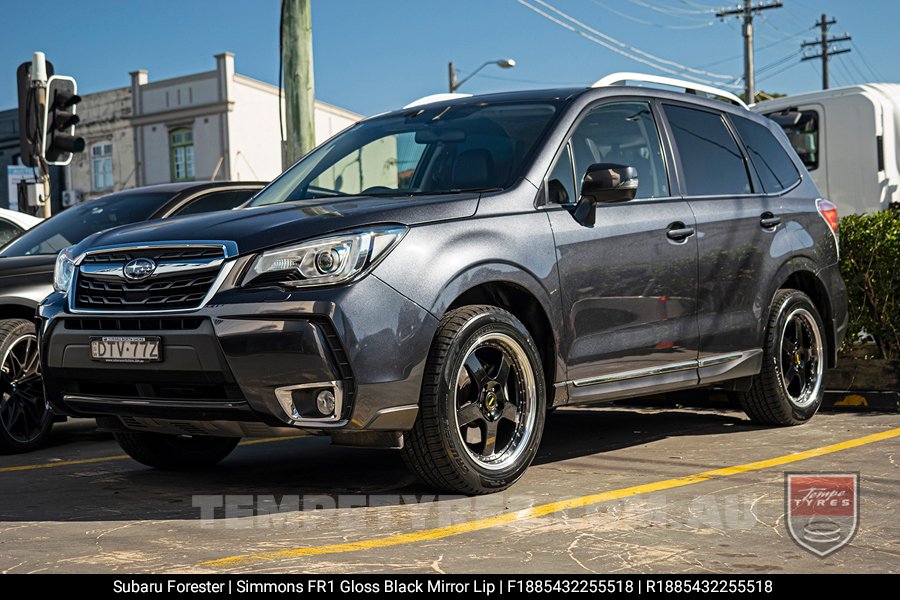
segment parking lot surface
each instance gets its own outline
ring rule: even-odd
[[[408,474],[397,452],[333,447],[325,437],[255,440],[241,446],[218,467],[199,473],[156,472],[124,457],[110,436],[95,431],[93,421],[77,420],[57,426],[50,446],[32,454],[0,457],[0,572],[436,572],[440,573],[741,572],[900,572],[900,470],[900,414],[819,414],[809,424],[791,429],[752,426],[739,411],[613,407],[559,410],[550,415],[538,459],[520,482],[504,493],[475,498],[436,495]],[[791,541],[784,520],[784,471],[860,473],[860,513],[858,533],[846,547],[822,560]]]

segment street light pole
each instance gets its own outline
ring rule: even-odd
[[[449,63],[449,91],[454,94],[461,86],[475,75],[481,70],[487,66],[494,64],[501,68],[506,69],[512,68],[516,66],[516,61],[510,58],[506,58],[485,62],[467,76],[461,80],[457,82],[456,72],[452,62]]]

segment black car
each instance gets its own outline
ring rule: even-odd
[[[33,322],[36,307],[41,300],[52,292],[53,267],[58,251],[102,230],[131,223],[233,208],[244,203],[265,185],[260,182],[228,182],[224,181],[163,184],[117,192],[73,207],[35,226],[0,248],[0,400],[0,453],[28,451],[38,446],[46,437],[52,425],[52,419],[43,399],[38,368],[36,334]]]
[[[119,228],[93,236],[59,254],[54,292],[40,306],[42,362],[48,399],[60,413],[98,417],[129,455],[149,466],[178,469],[206,467],[226,457],[241,437],[308,431],[341,444],[400,448],[408,466],[434,488],[473,495],[507,488],[524,472],[536,454],[548,409],[688,388],[715,387],[736,391],[752,420],[777,425],[799,425],[812,417],[822,402],[824,369],[833,363],[847,324],[846,290],[838,269],[837,217],[776,124],[736,104],[690,94],[620,84],[597,87],[434,99],[362,121],[317,148],[256,196],[244,210]]]

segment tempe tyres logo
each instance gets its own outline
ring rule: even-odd
[[[787,529],[792,539],[805,549],[822,558],[826,557],[849,543],[857,532],[859,520],[859,477],[857,473],[785,473],[785,508]]]

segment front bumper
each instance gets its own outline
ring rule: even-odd
[[[438,320],[372,274],[349,286],[292,291],[274,287],[241,289],[234,282],[245,266],[240,259],[229,278],[203,308],[182,313],[109,315],[102,313],[78,314],[70,311],[62,294],[50,295],[38,309],[42,364],[47,396],[55,411],[72,416],[118,417],[125,426],[139,422],[142,428],[173,422],[245,422],[322,431],[404,431],[411,428],[416,416],[424,365]],[[162,362],[139,364],[97,362],[90,358],[90,337],[107,336],[160,336],[163,345]],[[321,415],[289,415],[277,397],[336,385],[342,394],[340,414],[329,418],[309,419]]]

